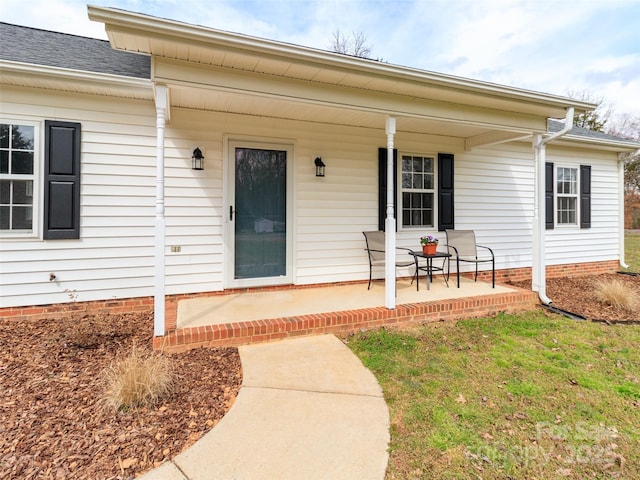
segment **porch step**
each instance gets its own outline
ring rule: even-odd
[[[315,335],[328,333],[337,334],[348,334],[363,329],[371,329],[389,325],[451,320],[488,316],[501,312],[510,312],[533,309],[539,302],[536,293],[510,286],[511,291],[502,293],[398,305],[394,310],[378,307],[291,316],[181,328],[169,332],[162,337],[153,337],[153,348],[168,351],[181,351],[201,347],[236,346],[273,341],[291,337]]]

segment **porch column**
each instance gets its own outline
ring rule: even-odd
[[[396,222],[394,216],[394,192],[393,177],[394,179],[393,164],[394,136],[396,131],[396,119],[389,116],[386,120],[387,150],[387,196],[386,200],[385,237],[385,304],[388,309],[395,309],[396,291],[395,267],[396,261]]]
[[[154,336],[164,336],[165,330],[165,234],[166,230],[165,217],[164,182],[164,138],[168,104],[168,88],[163,85],[155,85],[156,122],[157,136],[156,151],[156,191],[155,214],[155,271],[154,312]]]

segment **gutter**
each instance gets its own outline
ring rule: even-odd
[[[546,152],[546,145],[556,139],[568,133],[573,128],[574,107],[569,107],[566,111],[565,124],[563,129],[550,135],[545,136],[538,134],[533,136],[536,178],[537,182],[536,202],[537,214],[533,216],[537,220],[534,226],[534,267],[533,282],[534,292],[536,288],[541,302],[545,305],[551,305],[552,301],[546,294],[546,273],[545,250],[545,233],[546,229],[545,214],[545,174]]]

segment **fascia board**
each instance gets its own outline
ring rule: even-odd
[[[481,95],[491,95],[518,101],[543,105],[556,110],[574,107],[577,113],[595,109],[597,105],[564,97],[476,80],[406,67],[314,49],[306,47],[228,32],[213,29],[111,8],[96,7],[89,5],[88,10],[90,20],[104,23],[108,34],[114,26],[120,34],[128,31],[133,35],[147,34],[189,42],[195,42],[251,52],[261,56],[270,55],[293,62],[303,61],[334,68],[346,69],[352,72],[377,76],[382,75],[400,80],[417,82],[449,88],[454,88]],[[153,55],[152,51],[141,51],[138,44],[130,50]],[[127,45],[120,44],[113,47],[128,50]]]

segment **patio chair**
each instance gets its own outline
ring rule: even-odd
[[[372,273],[373,267],[385,265],[385,232],[381,231],[367,231],[363,232],[366,244],[366,250],[368,254],[370,270],[368,289],[370,289],[372,281]],[[415,264],[414,258],[407,255],[410,251],[410,249],[396,247],[396,251],[401,252],[401,258],[406,258],[402,260],[397,259],[395,264],[396,268],[400,268],[414,266]]]
[[[452,256],[454,256],[456,261],[456,270],[458,274],[458,289],[460,285],[459,274],[460,262],[475,263],[475,276],[474,281],[477,281],[478,271],[478,264],[491,262],[492,268],[492,287],[495,288],[495,257],[491,248],[477,244],[475,234],[473,230],[445,230],[447,241],[447,247]]]

